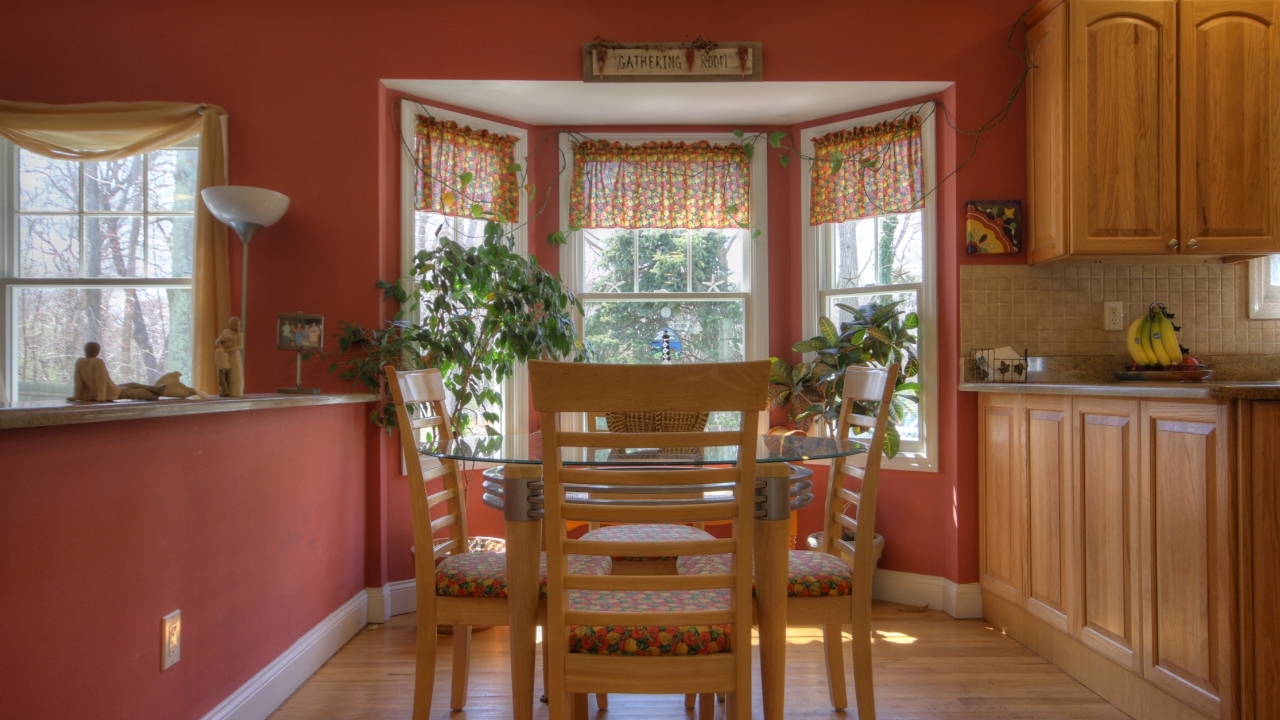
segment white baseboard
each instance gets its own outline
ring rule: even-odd
[[[379,588],[365,588],[368,596],[368,621],[372,623],[384,623],[393,616],[416,611],[416,579],[410,579],[389,583]]]
[[[301,637],[288,649],[206,715],[203,720],[264,720],[367,623],[368,595],[361,591]]]
[[[874,599],[919,606],[927,605],[932,609],[942,610],[956,619],[973,619],[982,617],[982,601],[979,583],[958,584],[944,577],[924,575],[906,572],[876,569],[872,594]]]

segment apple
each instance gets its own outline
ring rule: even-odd
[[[1178,371],[1192,371],[1200,369],[1203,365],[1195,358],[1191,356],[1186,356],[1176,365],[1171,369]]]

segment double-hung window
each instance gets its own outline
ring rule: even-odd
[[[198,162],[198,136],[169,148],[110,161],[85,162],[48,159],[0,139],[0,249],[0,342],[4,372],[3,396],[19,401],[59,400],[71,395],[73,367],[87,341],[97,341],[114,380],[150,383],[167,371],[179,371],[190,377],[192,361],[192,281],[195,199]]]
[[[682,363],[729,362],[767,358],[767,236],[753,231],[767,227],[764,151],[748,155],[734,135],[561,135],[561,152],[569,169],[561,176],[561,225],[581,228],[569,234],[569,244],[561,252],[561,275],[584,304],[579,330],[593,361],[605,363]]]
[[[465,133],[468,129],[517,138],[512,149],[514,162],[526,165],[528,134],[525,129],[489,120],[406,101],[402,101],[400,117],[403,148],[401,170],[401,216],[402,238],[401,273],[407,282],[416,252],[437,247],[440,237],[447,237],[464,246],[475,246],[482,242],[487,221],[462,214],[457,215],[418,209],[418,139],[415,132],[420,118],[431,118],[437,121],[456,123]],[[512,375],[500,388],[503,410],[497,431],[501,433],[521,434],[527,432],[528,423],[527,394],[527,371],[524,365],[517,364]],[[514,234],[516,252],[527,255],[527,197],[522,188],[514,219],[507,224]],[[459,213],[465,213],[467,209],[459,202]],[[475,169],[468,166],[462,169],[475,173]]]
[[[938,401],[935,196],[925,191],[922,202],[907,203],[911,208],[894,207],[894,189],[886,177],[890,172],[915,173],[924,189],[933,189],[935,141],[932,104],[924,105],[802,130],[802,150],[807,157],[823,156],[822,143],[833,141],[839,132],[862,133],[882,123],[912,128],[919,142],[897,159],[899,166],[873,169],[852,180],[827,184],[851,195],[831,203],[841,207],[838,213],[814,208],[814,176],[809,172],[801,172],[803,315],[806,338],[819,334],[818,317],[826,316],[838,325],[851,319],[838,305],[854,306],[900,300],[899,310],[918,313],[919,399],[915,414],[897,425],[902,439],[900,455],[884,462],[884,467],[936,471],[937,442],[935,435]],[[885,149],[872,146],[861,156],[844,158],[845,172],[858,173],[860,164],[890,163]],[[820,190],[817,200],[827,201]]]

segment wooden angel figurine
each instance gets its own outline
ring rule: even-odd
[[[110,402],[120,398],[139,400],[158,400],[165,392],[165,385],[150,386],[137,383],[127,383],[123,385],[117,385],[111,380],[105,363],[99,356],[101,349],[100,343],[89,342],[84,345],[84,357],[77,360],[74,366],[73,393],[71,400],[93,402]]]
[[[215,344],[214,358],[217,371],[220,397],[243,397],[244,390],[243,334],[240,329],[240,318],[230,317],[227,328],[218,337]]]

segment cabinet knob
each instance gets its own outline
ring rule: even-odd
[[[1179,246],[1179,242],[1176,238],[1170,240],[1166,245],[1171,249],[1175,249]]]
[[[1188,243],[1188,248],[1194,250],[1198,248],[1198,243],[1197,239],[1191,239]]]

